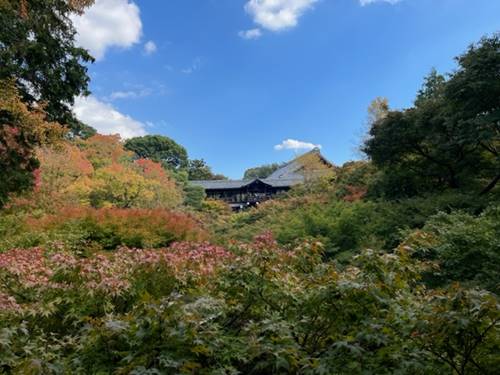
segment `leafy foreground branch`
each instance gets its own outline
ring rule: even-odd
[[[394,254],[379,254],[368,250],[357,256],[352,265],[343,270],[333,262],[323,262],[321,243],[305,242],[290,251],[280,248],[270,234],[259,236],[249,245],[234,245],[228,250],[207,244],[177,243],[166,249],[148,250],[121,249],[111,254],[80,258],[68,253],[16,249],[0,254],[0,371],[6,373],[79,373],[156,374],[160,373],[233,374],[268,374],[272,373],[325,374],[399,373],[416,374],[492,374],[500,365],[500,308],[497,296],[483,291],[462,289],[458,284],[443,290],[427,290],[419,281],[419,275],[433,265],[412,260],[412,248],[404,245]]]

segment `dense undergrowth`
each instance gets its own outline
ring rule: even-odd
[[[372,251],[361,252],[349,267],[340,269],[334,262],[324,262],[320,243],[305,242],[299,247],[284,250],[268,235],[262,235],[250,244],[234,246],[227,250],[205,244],[178,243],[167,249],[153,250],[121,249],[108,255],[80,258],[70,253],[35,249],[15,249],[0,255],[2,291],[2,325],[0,338],[2,370],[23,373],[218,373],[222,374],[241,373],[302,373],[306,374],[357,373],[446,373],[457,367],[464,373],[485,373],[500,366],[497,324],[500,314],[496,297],[485,291],[462,289],[455,285],[442,289],[426,289],[419,281],[419,275],[433,267],[432,263],[414,261],[410,244],[403,245],[393,254],[382,254]]]

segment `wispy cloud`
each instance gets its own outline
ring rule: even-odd
[[[150,40],[151,41],[147,41],[144,45],[144,52],[146,55],[150,55],[156,52],[157,51],[157,47],[155,43],[154,42]]]
[[[139,8],[134,2],[127,0],[96,0],[95,4],[85,11],[84,15],[75,15],[71,17],[77,31],[76,40],[79,45],[89,50],[92,55],[98,60],[103,59],[107,50],[111,47],[127,48],[139,42],[142,34],[142,25]]]
[[[185,68],[181,69],[181,72],[185,74],[191,74],[200,69],[202,65],[202,61],[200,57],[196,57],[193,61],[191,65]]]
[[[322,147],[321,145],[292,139],[287,139],[285,140],[279,144],[274,146],[274,149],[279,151],[284,150],[311,150],[315,148],[317,148],[321,149]]]
[[[121,113],[108,103],[103,102],[91,95],[87,97],[77,97],[73,109],[75,116],[81,121],[95,128],[100,134],[118,134],[125,139],[138,136],[142,136],[148,133],[145,129],[147,125],[134,119],[127,115]]]
[[[359,0],[360,4],[363,6],[364,6],[379,2],[383,2],[391,4],[395,4],[403,0]]]
[[[261,37],[262,35],[262,31],[258,28],[253,28],[255,29],[243,30],[237,33],[241,38],[249,40],[253,39],[257,39]]]

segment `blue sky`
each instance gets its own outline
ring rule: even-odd
[[[92,97],[78,99],[74,109],[77,116],[104,133],[119,133],[124,137],[149,133],[169,136],[187,148],[191,158],[204,158],[218,172],[239,179],[246,168],[266,163],[288,160],[312,145],[321,145],[323,154],[336,164],[360,157],[356,151],[365,129],[367,105],[377,96],[386,96],[394,109],[410,106],[424,76],[434,67],[443,73],[455,68],[453,58],[482,36],[500,30],[500,1],[492,0],[171,0],[163,1],[97,0],[96,5],[83,16],[75,19],[79,42],[99,58],[90,68]],[[281,151],[274,146],[282,144]]]

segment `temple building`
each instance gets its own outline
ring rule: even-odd
[[[332,175],[335,167],[325,158],[321,154],[319,149],[316,148],[311,151],[296,158],[274,172],[266,178],[260,178],[248,180],[205,180],[189,181],[193,184],[203,187],[208,198],[222,200],[226,202],[235,210],[240,210],[250,206],[255,206],[262,202],[272,198],[289,190],[294,186],[319,177]]]

